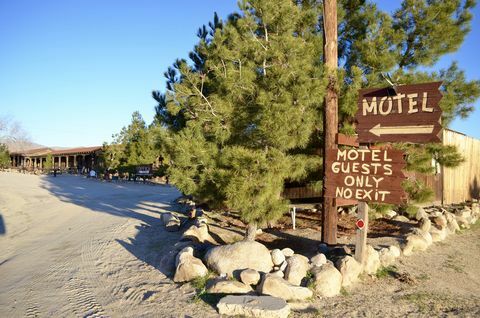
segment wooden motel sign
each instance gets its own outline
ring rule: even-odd
[[[391,149],[353,149],[333,149],[327,150],[326,155],[327,173],[326,171],[327,182],[324,186],[325,190],[325,196],[328,197],[379,203],[402,204],[406,198],[406,194],[402,187],[402,183],[406,178],[402,171],[406,165],[402,151]]]
[[[439,133],[442,128],[440,122],[442,112],[439,106],[442,95],[439,89],[442,82],[432,82],[423,84],[403,85],[394,87],[363,89],[359,91],[358,104],[358,110],[355,117],[357,122],[358,143],[393,142],[408,142],[417,143],[440,142]]]

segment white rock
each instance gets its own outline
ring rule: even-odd
[[[471,218],[472,214],[471,210],[469,208],[465,207],[464,209],[455,213],[456,218],[457,217],[461,217],[467,220],[469,220]]]
[[[393,245],[387,248],[382,248],[379,252],[379,257],[381,265],[381,266],[385,267],[390,265],[394,263],[397,257],[398,258],[401,254],[401,253],[400,249],[396,246]]]
[[[206,290],[207,293],[216,294],[246,294],[251,292],[254,290],[250,286],[245,284],[241,282],[230,280],[221,279],[217,279],[209,282],[208,286]]]
[[[390,219],[395,217],[396,215],[397,217],[397,213],[395,211],[391,210],[390,210],[385,213],[385,217],[389,218]]]
[[[319,267],[327,263],[327,259],[325,255],[321,253],[318,254],[312,257],[310,261],[311,261],[312,266],[316,266]]]
[[[273,249],[271,253],[272,259],[273,264],[276,266],[280,266],[285,260],[285,256],[282,252],[282,251],[278,249]]]
[[[294,251],[290,248],[285,248],[281,250],[282,252],[286,258],[290,257],[294,255]]]
[[[205,243],[208,242],[214,244],[216,244],[215,240],[213,239],[209,233],[207,224],[201,224],[200,226],[194,225],[190,227],[183,233],[182,238],[185,239],[189,239],[195,242],[201,243]]]
[[[418,210],[416,214],[415,219],[419,221],[424,218],[427,218],[428,220],[428,215],[422,207],[418,207]]]
[[[217,305],[218,310],[220,315],[230,316],[245,317],[268,318],[287,318],[290,313],[290,308],[284,299],[270,296],[234,296],[230,295],[221,299]]]
[[[305,287],[297,286],[291,284],[282,278],[274,275],[269,274],[265,274],[260,284],[258,285],[257,290],[260,293],[264,295],[269,295],[281,298],[287,300],[304,300],[309,298],[313,296],[313,292],[309,289]]]
[[[362,265],[356,261],[353,257],[349,256],[345,256],[337,261],[336,266],[342,275],[342,286],[347,287],[351,285],[357,281],[359,276],[362,271]]]
[[[430,230],[430,233],[432,238],[432,242],[437,242],[442,241],[447,237],[448,233],[447,227],[446,226],[440,229],[435,226],[432,226]]]
[[[460,215],[455,215],[456,222],[458,223],[459,227],[465,229],[469,229],[470,227],[470,223],[468,219]]]
[[[295,254],[286,260],[288,264],[285,273],[285,279],[290,283],[294,285],[300,286],[302,280],[306,275],[310,267],[308,258],[299,254]]]
[[[283,272],[285,271],[288,265],[287,261],[285,261],[280,265],[279,270]]]
[[[379,268],[381,264],[379,254],[371,245],[367,245],[366,252],[366,257],[364,266],[364,270],[367,274],[371,275],[376,273]]]
[[[461,230],[460,229],[459,225],[456,220],[455,215],[447,211],[444,211],[444,214],[447,220],[447,228],[449,232],[453,234],[454,233],[457,231]]]
[[[207,266],[218,273],[226,273],[230,276],[233,276],[233,271],[240,271],[248,268],[267,273],[271,271],[273,267],[272,259],[269,250],[263,245],[254,241],[241,241],[233,244],[215,247],[208,251],[205,256],[205,259]]]
[[[447,222],[448,224],[446,217],[443,215],[439,215],[441,216],[436,216],[431,219],[433,224],[434,224],[440,228],[442,229],[447,227]]]
[[[416,234],[414,233],[407,236],[406,243],[402,250],[403,254],[403,255],[407,256],[411,255],[414,251],[425,251],[428,247],[430,245],[428,241],[420,234]]]
[[[312,270],[314,276],[315,284],[315,290],[318,295],[325,297],[332,297],[340,294],[341,289],[342,285],[342,275],[332,264],[328,263],[318,267],[314,267]]]
[[[174,278],[174,282],[185,282],[190,281],[198,277],[202,277],[208,274],[208,270],[201,260],[192,256],[185,252],[180,258],[179,264],[177,266]]]
[[[284,278],[284,276],[285,276],[283,271],[281,270],[276,270],[278,271],[274,271],[269,274],[282,278]]]
[[[425,232],[429,232],[431,225],[431,220],[430,222],[429,218],[423,218],[419,220],[419,227],[421,231]]]
[[[257,285],[260,279],[260,275],[259,272],[253,269],[244,269],[240,274],[240,278],[243,283],[247,285]]]
[[[180,262],[184,261],[185,258],[192,257],[194,256],[194,251],[193,247],[189,246],[187,246],[178,252],[178,253],[175,260],[175,266],[178,266]]]
[[[402,215],[398,215],[393,218],[394,221],[403,222],[407,223],[411,221],[406,217]]]
[[[475,202],[473,203],[472,204],[472,215],[476,216],[478,219],[480,216],[480,207],[479,203]]]
[[[181,223],[179,218],[171,213],[169,212],[167,213],[163,213],[161,217],[162,219],[163,224],[165,225],[165,229],[170,232],[178,231]]]

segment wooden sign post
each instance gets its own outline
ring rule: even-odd
[[[369,218],[368,217],[369,208],[367,203],[362,201],[358,205],[357,216],[358,220],[362,220],[364,225],[361,227],[358,226],[358,222],[357,220],[356,239],[355,253],[354,257],[363,267],[366,257],[366,252],[367,238]]]
[[[331,149],[336,148],[336,144],[335,140],[338,130],[338,101],[336,85],[337,75],[336,71],[338,66],[337,29],[337,0],[325,0],[323,4],[324,8],[324,13],[323,17],[324,25],[324,64],[329,73],[329,84],[327,88],[324,104],[324,149]],[[322,241],[329,245],[333,245],[337,243],[337,211],[334,200],[330,197],[324,196],[322,208]],[[324,166],[325,168],[325,155],[323,155]],[[324,172],[324,182],[327,177]]]
[[[337,143],[343,145],[357,147],[362,144],[366,145],[377,142],[400,142],[423,143],[440,141],[438,135],[442,127],[440,121],[442,112],[439,105],[442,95],[439,89],[441,82],[398,86],[394,87],[364,89],[359,92],[358,109],[356,116],[358,138],[341,135],[337,135]],[[365,260],[368,225],[368,202],[399,204],[403,203],[407,196],[402,187],[402,183],[406,178],[402,171],[406,165],[402,151],[391,149],[371,149],[363,146],[359,148],[336,149],[338,147],[326,148],[324,170],[325,174],[324,197],[339,198],[334,201],[349,203],[358,201],[358,213],[356,237],[355,259],[363,265]]]

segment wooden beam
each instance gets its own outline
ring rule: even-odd
[[[337,139],[336,141],[338,145],[344,145],[348,146],[359,147],[358,137],[356,136],[348,136],[344,134],[338,133],[337,135]]]
[[[335,198],[335,204],[337,207],[344,206],[354,205],[358,204],[358,201],[356,200],[340,198]]]

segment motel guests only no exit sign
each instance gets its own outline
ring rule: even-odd
[[[439,89],[442,82],[433,82],[421,84],[405,85],[395,87],[363,89],[359,91],[358,110],[355,117],[357,122],[358,143],[393,142],[402,142],[423,143],[440,141],[438,135],[442,128],[440,122],[442,112],[439,105],[442,95]]]
[[[406,164],[403,158],[403,152],[399,150],[389,149],[332,149],[327,151],[326,157],[327,169],[326,173],[327,179],[325,196],[356,200],[360,201],[382,203],[401,204],[406,198],[406,194],[402,187],[402,183],[406,178],[402,171]]]

